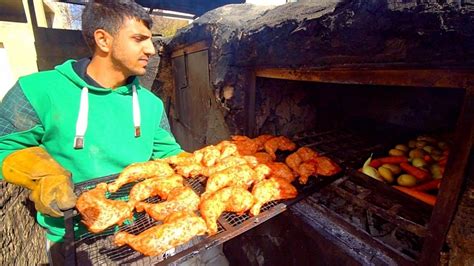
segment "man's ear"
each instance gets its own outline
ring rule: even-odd
[[[102,29],[97,29],[94,33],[94,37],[97,48],[98,49],[104,52],[109,52],[111,47],[113,38],[109,33]]]

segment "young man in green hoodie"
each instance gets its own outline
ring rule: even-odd
[[[36,204],[38,223],[46,229],[48,241],[55,243],[61,243],[65,234],[63,214],[64,210],[74,207],[76,199],[72,184],[120,172],[131,163],[172,156],[182,152],[171,132],[162,101],[140,85],[136,76],[144,75],[149,58],[156,53],[151,40],[151,19],[144,9],[132,0],[113,1],[95,0],[88,3],[83,11],[82,20],[83,36],[93,53],[93,57],[77,61],[69,60],[52,70],[21,77],[0,103],[0,157],[3,178],[8,182],[31,189],[30,199]],[[50,260],[54,265],[61,264],[61,244],[55,244],[50,251]]]

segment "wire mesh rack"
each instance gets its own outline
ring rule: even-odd
[[[286,210],[287,206],[291,205],[335,180],[338,176],[312,179],[305,186],[295,185],[299,193],[295,199],[269,202],[262,206],[260,215],[253,217],[246,213],[242,215],[225,211],[218,220],[218,234],[211,236],[199,236],[186,243],[166,252],[160,256],[145,256],[127,246],[118,247],[113,243],[114,235],[120,231],[138,234],[151,227],[162,223],[148,216],[145,212],[134,213],[132,221],[126,221],[123,225],[112,227],[98,234],[89,233],[80,221],[80,214],[75,210],[66,211],[65,218],[66,233],[65,240],[67,265],[154,265],[158,264],[164,265],[176,262],[183,262],[203,251],[225,242],[240,234],[245,232]],[[106,177],[95,179],[75,185],[75,191],[77,195],[93,188],[99,183],[104,182],[108,183],[115,179],[118,175],[112,175]],[[110,199],[127,201],[130,190],[135,183],[130,183],[121,187],[117,192],[105,195]],[[186,183],[200,196],[205,190],[205,177],[184,179]],[[156,203],[163,201],[158,197],[153,197],[145,200],[150,203]]]

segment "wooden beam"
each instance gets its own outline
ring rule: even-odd
[[[474,132],[474,84],[470,84],[467,88],[462,110],[458,122],[456,129],[454,143],[450,153],[438,195],[437,202],[434,207],[428,228],[429,233],[424,242],[421,257],[420,255],[419,265],[439,265],[440,253],[459,202],[461,188],[464,182],[470,153],[472,148]]]
[[[209,49],[209,45],[208,45],[207,41],[200,41],[184,47],[179,47],[172,52],[171,57],[172,58],[182,56],[185,54],[193,53]]]
[[[257,69],[255,72],[257,77],[305,81],[345,84],[358,84],[381,85],[404,86],[431,87],[448,87],[463,88],[465,84],[465,80],[474,80],[474,72],[467,70],[431,69],[405,69],[401,70],[395,69],[379,69],[375,70],[365,69],[346,69],[314,70],[308,69],[304,70],[286,69]]]

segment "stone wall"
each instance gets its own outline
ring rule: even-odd
[[[34,206],[28,199],[29,191],[0,180],[0,215],[1,227],[0,231],[1,236],[0,245],[0,265],[38,265],[48,263],[45,246],[45,237],[44,230],[36,223]]]

